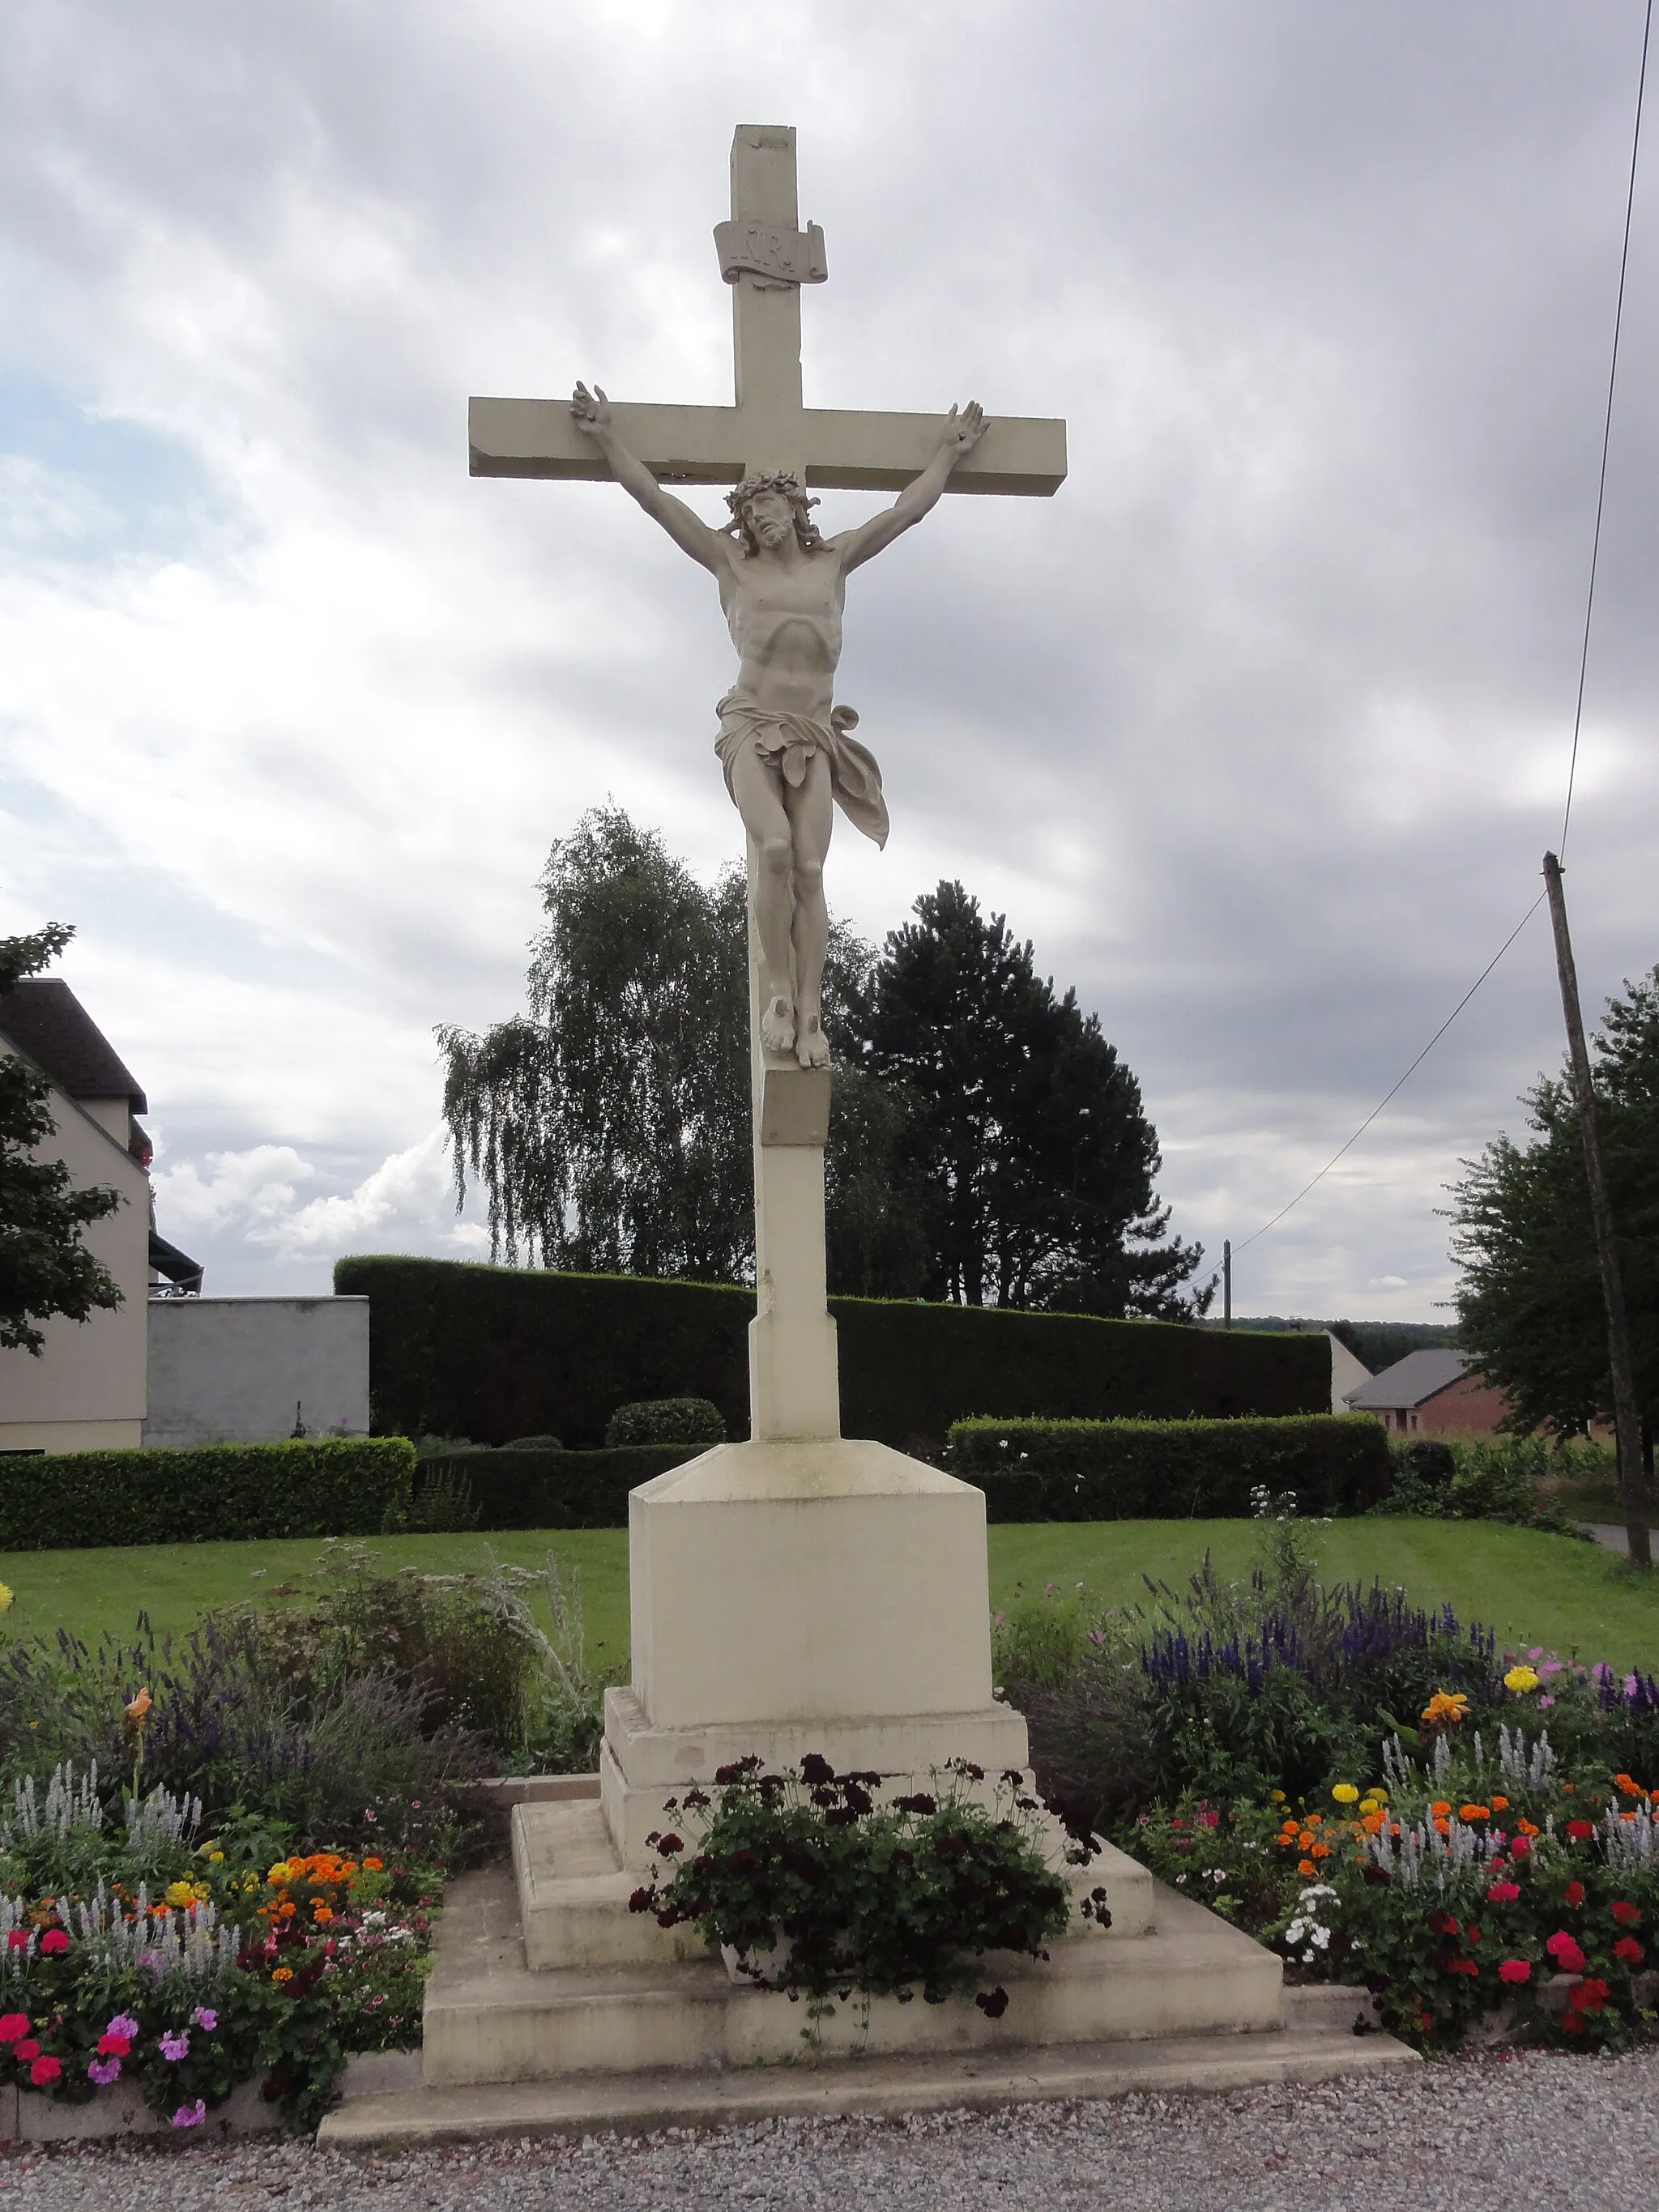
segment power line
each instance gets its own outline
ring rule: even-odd
[[[1573,795],[1583,707],[1610,447],[1610,440],[1629,252],[1653,5],[1653,0],[1647,0],[1640,63],[1615,316],[1605,412],[1595,524],[1565,802],[1558,851],[1565,858]]]
[[[1606,492],[1613,413],[1620,340],[1654,0],[1646,0],[1618,287],[1598,482],[1598,489],[1570,761],[1559,852],[1565,856],[1574,793]],[[1235,1255],[1272,1229],[1325,1178],[1373,1124],[1492,973],[1547,895],[1540,892],[1472,984],[1389,1091],[1328,1162],[1284,1206],[1251,1236],[1230,1248]]]
[[[1328,1175],[1379,1116],[1491,974],[1545,897],[1540,893],[1482,970],[1395,1083],[1343,1146],[1291,1200],[1250,1237],[1232,1246],[1235,1255],[1271,1229]]]

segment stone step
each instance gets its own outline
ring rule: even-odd
[[[708,1958],[531,1970],[519,1931],[517,1886],[507,1869],[490,1868],[454,1882],[447,1897],[424,2008],[424,2075],[429,2087],[559,2079],[567,2075],[744,2066],[817,2056],[1019,2047],[1282,2028],[1282,1969],[1279,1959],[1207,1911],[1166,1889],[1156,1893],[1157,1932],[1112,1940],[1060,1942],[1048,1964],[1000,1954],[987,1976],[1007,1989],[1007,2009],[994,2021],[966,1998],[938,2006],[889,1998],[839,2006],[812,2038],[803,2005],[777,1993],[733,1985]],[[571,1881],[607,1879],[572,1873]]]
[[[1422,2063],[1417,2054],[1386,2036],[1297,2031],[1269,2034],[1229,2034],[868,2059],[723,2072],[659,2071],[629,2075],[592,2075],[558,2081],[419,2090],[401,2094],[349,2098],[322,2120],[319,2142],[331,2148],[403,2148],[507,2137],[649,2133],[666,2127],[714,2128],[781,2118],[854,2115],[890,2118],[916,2112],[998,2107],[1036,2101],[1098,2100],[1130,2094],[1228,2091],[1284,2081],[1302,2083],[1392,2072]]]
[[[663,1930],[652,1915],[630,1913],[627,1901],[644,1877],[619,1867],[598,1801],[585,1797],[562,1802],[523,1802],[512,1807],[512,1854],[526,1965],[538,1972],[607,1966],[625,1966],[706,1959],[702,1939],[686,1927]],[[1060,1868],[1077,1897],[1103,1887],[1112,1916],[1110,1936],[1120,1939],[1149,1933],[1152,1927],[1154,1885],[1149,1871],[1121,1852],[1108,1845],[1086,1869]],[[1079,1941],[1095,1939],[1095,1923],[1074,1917],[1072,1931]],[[1050,1824],[1053,1856],[1059,1862],[1066,1840],[1057,1824]]]

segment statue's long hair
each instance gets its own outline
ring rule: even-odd
[[[787,472],[757,472],[744,477],[726,501],[734,517],[725,534],[740,537],[750,556],[758,556],[761,549],[749,518],[748,502],[763,490],[777,489],[790,501],[798,544],[803,551],[813,551],[824,543],[821,533],[810,517],[810,509],[820,503],[816,497],[810,496],[794,476]]]

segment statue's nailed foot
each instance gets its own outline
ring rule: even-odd
[[[796,1054],[799,1065],[804,1068],[822,1068],[830,1066],[830,1058],[827,1040],[823,1033],[820,1018],[816,1013],[804,1020],[796,1045]]]
[[[761,1040],[763,1053],[770,1056],[786,1057],[795,1048],[796,1036],[793,1004],[787,997],[777,994],[769,1001],[761,1016]]]

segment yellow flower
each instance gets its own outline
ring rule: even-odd
[[[185,1907],[196,1901],[197,1893],[193,1886],[187,1881],[180,1880],[171,1884],[165,1892],[165,1899],[169,1905],[178,1908]]]
[[[128,1720],[135,1729],[143,1729],[154,1702],[147,1686],[141,1688],[131,1701],[125,1705],[124,1710]]]
[[[10,1587],[0,1582],[0,1612],[3,1612],[11,1607],[14,1601],[14,1593]]]
[[[1285,1793],[1281,1790],[1276,1789],[1271,1792],[1271,1802],[1277,1803],[1282,1803],[1285,1802]]]
[[[1375,1795],[1369,1795],[1360,1802],[1358,1807],[1358,1814],[1362,1817],[1369,1817],[1378,1813],[1381,1808],[1379,1802]]]
[[[293,1970],[285,1966],[274,1969],[271,1976],[272,1981],[279,1984],[293,1978]]]
[[[1540,1677],[1531,1667],[1525,1664],[1517,1664],[1503,1677],[1505,1687],[1515,1692],[1523,1694],[1537,1689],[1540,1683]]]
[[[293,1870],[286,1860],[275,1863],[268,1870],[267,1880],[274,1885],[284,1884],[292,1878]]]
[[[1360,1793],[1355,1785],[1346,1781],[1334,1785],[1331,1794],[1334,1800],[1340,1804],[1347,1805],[1354,1803],[1358,1799]]]
[[[206,1855],[209,1863],[216,1864],[224,1862],[225,1855],[222,1850],[216,1848],[208,1851]]]

